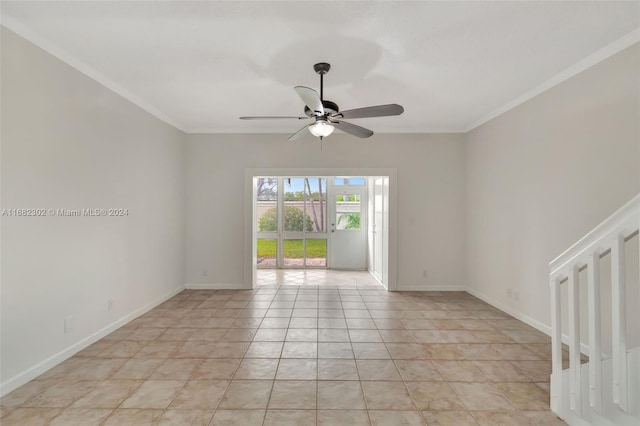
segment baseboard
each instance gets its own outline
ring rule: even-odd
[[[545,324],[531,317],[516,310],[510,306],[496,300],[477,290],[467,286],[466,291],[470,294],[480,299],[498,309],[527,324],[548,335],[551,335],[551,328]]]
[[[459,285],[406,285],[398,284],[397,291],[411,291],[416,292],[439,291],[453,291],[457,292],[462,291],[467,291],[467,287]]]
[[[372,276],[372,277],[376,282],[386,290],[389,291],[388,286],[383,283],[373,272],[372,270],[368,269],[365,270]]]
[[[506,313],[545,334],[551,337],[551,327],[529,316],[518,311],[513,308],[490,297],[472,288],[468,287],[465,290],[470,294],[480,299],[494,307]],[[589,346],[581,342],[581,353],[588,356]],[[563,333],[562,338],[563,343],[568,344],[569,342],[569,336]]]
[[[124,316],[85,338],[28,369],[1,383],[0,384],[0,397],[5,395],[35,378],[79,352],[119,328],[169,299],[184,290],[184,286],[180,286],[154,301],[143,306]]]
[[[244,290],[248,288],[244,284],[234,283],[185,283],[185,288],[191,290]]]
[[[551,327],[527,315],[522,313],[507,305],[494,299],[479,291],[470,287],[458,285],[456,286],[447,286],[443,285],[427,286],[410,285],[408,286],[400,286],[399,291],[419,291],[423,292],[430,291],[464,291],[517,319],[551,337]],[[588,345],[581,343],[581,352],[586,355],[589,349]],[[569,340],[569,336],[563,333],[562,338],[563,343],[568,344]]]

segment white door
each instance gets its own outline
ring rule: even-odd
[[[374,214],[372,226],[373,240],[373,274],[380,280],[382,280],[383,274],[383,244],[384,224],[383,220],[384,214],[384,183],[383,178],[376,178],[374,181]]]
[[[367,193],[366,186],[343,186],[332,186],[332,191],[330,192],[329,235],[330,248],[329,252],[330,262],[329,267],[335,269],[366,270],[367,240],[367,203],[366,199]]]

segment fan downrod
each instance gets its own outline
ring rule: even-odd
[[[313,66],[316,73],[320,75],[323,75],[329,72],[330,68],[331,67],[329,63],[321,62],[317,63]]]

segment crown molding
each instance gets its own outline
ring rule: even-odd
[[[261,129],[215,128],[188,128],[184,131],[188,134],[285,134],[289,135],[300,129],[295,127],[288,129]],[[393,129],[387,128],[385,129],[376,129],[374,134],[443,134],[460,134],[465,133],[465,130],[461,128],[435,128],[413,129]]]
[[[258,133],[291,133],[297,129],[248,129],[226,128],[188,128],[100,72],[83,62],[32,30],[10,15],[3,13],[0,21],[0,25],[8,29],[109,89],[158,119],[186,133],[193,134],[209,133],[214,134],[241,133],[251,134]],[[503,105],[469,125],[458,128],[388,129],[378,129],[375,133],[467,133],[516,107],[593,66],[601,62],[640,41],[640,28],[635,30],[593,53],[539,85]]]
[[[43,50],[80,72],[84,74],[156,118],[184,132],[184,126],[122,86],[92,67],[74,57],[63,49],[48,40],[44,37],[30,29],[9,14],[3,13],[0,21],[0,25],[11,31]]]
[[[636,43],[640,42],[640,27],[626,35],[598,50],[539,85],[517,97],[499,108],[484,116],[464,129],[465,134],[531,99],[538,95],[571,78],[591,67],[603,61]]]

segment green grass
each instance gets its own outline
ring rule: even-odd
[[[257,257],[275,257],[277,250],[277,240],[257,239]]]
[[[307,258],[322,258],[326,257],[326,240],[307,240],[306,242]],[[275,257],[277,249],[277,240],[259,239],[257,241],[257,257]],[[303,240],[284,240],[284,254],[285,258],[303,258]]]

